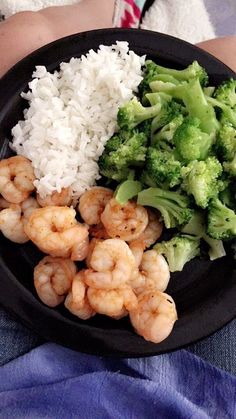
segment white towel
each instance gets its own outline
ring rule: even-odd
[[[211,23],[203,1],[201,0],[155,0],[155,1],[149,10],[145,14],[141,27],[145,29],[156,31],[170,35],[183,39],[192,43],[196,43],[208,39],[214,38],[215,34],[214,29]]]
[[[214,38],[215,35],[213,27],[209,19],[207,11],[202,0],[155,0],[154,4],[150,8],[145,15],[141,27],[147,29],[164,33],[175,36],[193,43],[199,42],[207,39]],[[75,4],[80,0],[0,0],[0,12],[7,17],[17,12],[28,10],[35,11],[48,6]]]

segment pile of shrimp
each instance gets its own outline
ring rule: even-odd
[[[5,237],[16,243],[25,243],[30,240],[46,255],[34,269],[34,285],[38,296],[43,303],[52,308],[62,304],[74,315],[81,319],[86,320],[98,313],[118,320],[128,315],[132,325],[137,333],[148,341],[159,343],[169,336],[177,319],[177,313],[174,301],[165,291],[170,279],[170,271],[165,258],[149,248],[159,239],[163,228],[159,213],[139,205],[133,199],[122,205],[117,202],[112,189],[96,186],[83,193],[74,209],[72,205],[72,195],[70,189],[66,188],[45,198],[40,197],[36,192],[34,185],[35,177],[31,162],[21,155],[0,161],[0,230]],[[83,269],[78,263],[83,261]]]

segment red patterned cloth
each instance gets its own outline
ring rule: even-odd
[[[145,3],[145,0],[117,0],[115,6],[115,10],[114,14],[113,25],[114,27],[127,28],[137,28],[139,25],[143,8]]]

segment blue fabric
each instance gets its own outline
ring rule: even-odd
[[[212,366],[184,350],[169,354],[143,359],[107,359],[78,353],[54,344],[45,344],[33,350],[27,354],[1,367],[0,374],[0,410],[2,418],[72,418],[95,419],[158,418],[195,418],[199,419],[208,418],[215,418],[228,419],[236,417],[236,377],[231,375]]]

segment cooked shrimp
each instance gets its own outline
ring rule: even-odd
[[[113,191],[110,189],[102,187],[93,187],[86,191],[80,198],[78,208],[81,216],[85,222],[89,225],[96,225],[100,223],[101,219],[101,215],[107,203],[113,196]]]
[[[118,203],[115,198],[112,198],[107,204],[101,216],[101,220],[109,236],[113,238],[119,238],[128,241],[134,240],[138,238],[148,225],[148,215],[147,211],[143,206],[137,205],[135,201],[130,201],[124,205]]]
[[[86,320],[96,314],[96,313],[91,306],[88,300],[87,295],[87,287],[84,282],[84,270],[79,271],[73,279],[71,289],[65,300],[65,306],[71,313],[84,320]]]
[[[92,254],[97,243],[102,242],[102,240],[100,239],[92,238],[89,243],[88,254],[87,252],[86,260],[86,264],[88,268],[92,268],[91,264],[90,263]]]
[[[129,244],[129,246],[135,258],[137,267],[139,267],[140,266],[143,255],[144,250],[149,247],[156,242],[156,241],[161,235],[163,227],[163,223],[161,221],[160,223],[159,214],[156,212],[152,211],[148,209],[148,217],[149,221],[147,226],[143,233],[135,240],[131,241]]]
[[[35,209],[39,208],[39,205],[36,199],[32,197],[30,197],[24,201],[21,205],[23,216],[23,221],[25,225],[28,221],[32,213]]]
[[[129,281],[132,271],[135,266],[134,256],[126,243],[119,239],[108,239],[101,242],[100,241],[95,244],[89,264],[92,268],[85,271],[85,281],[88,286],[99,289],[112,289],[122,287]]]
[[[139,271],[134,271],[134,272],[131,278],[130,283],[136,294],[139,294],[150,288],[152,288],[161,291],[165,291],[168,285],[170,278],[170,273],[168,264],[165,259],[162,255],[158,255],[155,250],[151,250],[144,252],[139,269]]]
[[[88,243],[87,239],[88,235],[88,231],[86,226],[77,222],[75,218],[76,213],[73,208],[52,206],[50,207],[45,207],[34,210],[30,217],[28,222],[25,226],[25,232],[35,245],[43,252],[52,256],[63,257],[69,257],[73,260],[82,260],[86,257],[86,253],[88,250]]]
[[[36,291],[39,297],[44,303],[50,307],[55,307],[64,301],[65,296],[69,291],[71,287],[72,280],[76,273],[76,266],[74,262],[69,259],[55,258],[49,256],[45,256],[34,269],[34,283]]]
[[[11,203],[10,203],[4,199],[5,198],[0,197],[0,210],[5,209],[10,207]]]
[[[142,336],[148,341],[155,343],[159,343],[168,337],[172,330],[175,322],[177,319],[177,314],[174,300],[169,295],[156,290],[150,289],[138,296],[138,307],[130,311],[130,320],[137,333]]]
[[[89,226],[89,233],[91,237],[98,239],[107,239],[111,238],[108,234],[105,228],[101,222],[99,224],[95,225]]]
[[[132,240],[130,243],[130,247],[134,247],[137,251],[138,246],[139,248],[144,250],[148,248],[157,241],[160,236],[161,236],[163,228],[163,224],[160,220],[160,216],[158,212],[155,212],[149,209],[147,209],[148,213],[148,224],[146,228],[140,235],[136,240]]]
[[[47,196],[43,198],[37,193],[37,200],[39,204],[41,207],[52,206],[70,206],[72,201],[72,193],[71,188],[67,187],[69,188],[63,188],[60,192],[54,191],[51,195],[47,195]]]
[[[35,178],[33,169],[30,161],[22,156],[15,156],[10,158],[0,161],[0,192],[5,199],[9,202],[13,203],[18,204],[24,201],[31,193],[35,188],[33,184]]]
[[[0,229],[5,237],[14,242],[19,243],[26,243],[29,239],[25,232],[24,227],[27,222],[29,217],[34,209],[38,207],[36,199],[32,197],[30,197],[20,204],[11,204],[0,212]]]
[[[110,289],[106,290],[104,289],[100,289],[88,288],[88,293],[87,291],[88,299],[90,304],[97,313],[109,316],[118,319],[128,314],[128,311],[136,309],[138,304],[137,298],[131,288],[127,286],[119,289]]]
[[[8,208],[4,209],[0,212],[0,229],[4,236],[10,240],[17,243],[26,243],[29,239],[27,235],[24,230],[24,225],[22,221],[22,210],[20,205],[14,204],[10,204],[12,205]]]

